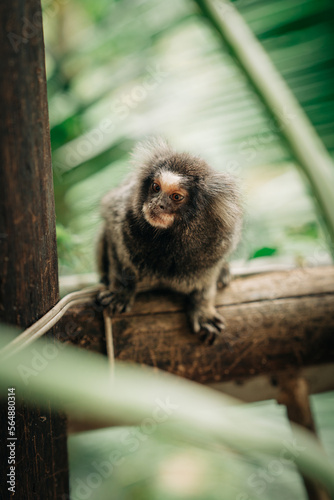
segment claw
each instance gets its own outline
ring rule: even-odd
[[[132,298],[130,295],[123,293],[118,293],[114,291],[110,290],[103,290],[97,295],[96,300],[97,304],[101,305],[104,307],[108,307],[109,311],[111,315],[122,313],[127,311],[131,308],[132,302]]]
[[[114,294],[114,293],[109,290],[100,291],[96,298],[97,303],[103,306],[108,306],[111,302],[113,298]]]
[[[214,342],[217,336],[217,333],[211,328],[207,328],[208,325],[206,325],[202,327],[199,338],[200,338],[201,342],[205,343],[207,345],[212,345]]]
[[[194,328],[195,333],[198,333],[201,341],[208,345],[212,345],[217,337],[221,335],[222,331],[225,330],[225,326],[223,318],[217,314],[212,315],[208,314],[203,314],[203,316],[198,318],[193,324],[197,326],[197,330]]]

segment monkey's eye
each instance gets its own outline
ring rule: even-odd
[[[153,182],[152,186],[152,190],[155,192],[159,192],[161,189],[160,185],[154,182]]]
[[[185,197],[177,193],[173,193],[170,197],[173,201],[179,202],[183,200],[184,198]]]

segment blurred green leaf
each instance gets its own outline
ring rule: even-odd
[[[73,418],[104,424],[114,422],[138,426],[136,430],[118,430],[118,456],[112,455],[116,451],[110,443],[105,449],[109,457],[108,468],[113,465],[121,491],[130,484],[139,486],[149,480],[150,490],[155,493],[155,498],[174,498],[172,494],[160,497],[158,492],[166,492],[164,474],[168,473],[170,477],[168,484],[176,480],[175,473],[186,462],[188,470],[192,470],[193,481],[187,483],[189,488],[199,475],[207,478],[206,487],[210,493],[206,498],[221,498],[221,488],[225,488],[224,500],[234,500],[239,494],[255,500],[272,498],[266,484],[264,490],[252,485],[250,479],[260,467],[270,468],[270,464],[278,462],[284,450],[288,450],[290,460],[280,464],[280,476],[294,470],[294,464],[306,474],[326,485],[330,492],[334,494],[334,467],[322,450],[314,436],[310,432],[293,425],[293,437],[289,428],[260,410],[256,416],[252,409],[214,390],[174,376],[151,369],[116,363],[115,374],[111,375],[109,362],[105,357],[43,339],[0,363],[0,388],[6,392],[8,386],[15,387],[17,398],[21,396],[36,398],[42,406],[49,400]],[[110,489],[114,479],[111,471],[102,473],[100,461],[97,465],[93,454],[85,478],[86,493],[102,500],[110,498]],[[153,435],[165,448],[159,448],[165,462],[169,462],[169,472],[157,469],[156,453],[151,454],[151,448],[143,455],[148,436]],[[0,349],[14,337],[1,329]],[[201,480],[197,487],[203,498],[205,491]],[[97,475],[98,485],[93,479],[93,471]],[[290,496],[288,484],[285,497]],[[210,478],[211,465],[215,471]],[[185,494],[184,498],[195,498],[191,496]],[[118,468],[126,461],[128,465]],[[180,492],[176,498],[183,498]],[[175,447],[181,446],[178,452]],[[101,469],[97,474],[96,467]]]
[[[291,235],[292,236],[303,236],[312,239],[316,239],[319,235],[319,229],[316,223],[312,222],[311,222],[306,223],[306,224],[298,226],[291,226],[287,228],[287,234]]]
[[[254,259],[260,257],[269,256],[273,255],[277,253],[277,248],[263,247],[254,252],[250,259]]]

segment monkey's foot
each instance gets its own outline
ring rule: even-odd
[[[126,290],[122,291],[114,291],[107,289],[102,291],[98,294],[96,299],[98,303],[104,307],[108,307],[110,314],[115,314],[119,313],[128,312],[132,306],[134,299],[134,294]]]
[[[222,332],[225,328],[224,319],[214,308],[214,311],[203,311],[199,310],[191,312],[189,315],[190,322],[194,333],[198,334],[201,341],[209,345],[212,345],[217,337],[221,335]]]

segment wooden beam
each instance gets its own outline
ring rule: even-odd
[[[298,368],[332,362],[334,357],[334,267],[320,267],[281,272],[275,272],[235,279],[228,288],[217,295],[217,307],[226,319],[226,333],[211,346],[204,346],[198,338],[190,333],[183,308],[183,297],[160,291],[144,292],[138,296],[132,312],[112,317],[114,345],[116,359],[149,365],[206,384],[244,379],[258,375],[278,373],[292,366]],[[105,353],[104,327],[101,310],[93,304],[72,308],[64,317],[59,338],[93,351]]]
[[[210,384],[211,387],[224,393],[225,394],[245,402],[256,402],[279,398],[280,388],[278,384],[281,375],[285,375],[286,369],[281,372],[273,374],[266,374],[228,381],[229,382],[221,382]],[[305,367],[300,370],[300,376],[306,380],[309,390],[309,394],[317,394],[329,391],[334,390],[334,363],[326,363],[318,365]]]
[[[54,204],[46,84],[43,32],[40,0],[14,0],[10,2],[1,2],[0,9],[3,39],[0,48],[0,105],[1,113],[0,136],[0,260],[2,268],[0,290],[0,321],[27,328],[50,309],[59,299]],[[15,498],[34,499],[59,499],[68,494],[66,419],[50,409],[46,411],[33,404],[26,405],[25,397],[29,390],[27,386],[27,392],[15,391],[16,403],[15,427],[14,436],[8,433],[7,394],[1,394],[0,398],[4,401],[0,410],[0,425],[2,436],[0,463],[2,464],[0,486],[1,498],[8,498],[12,490],[8,491],[9,456],[8,437],[14,437],[15,459],[14,468]]]

